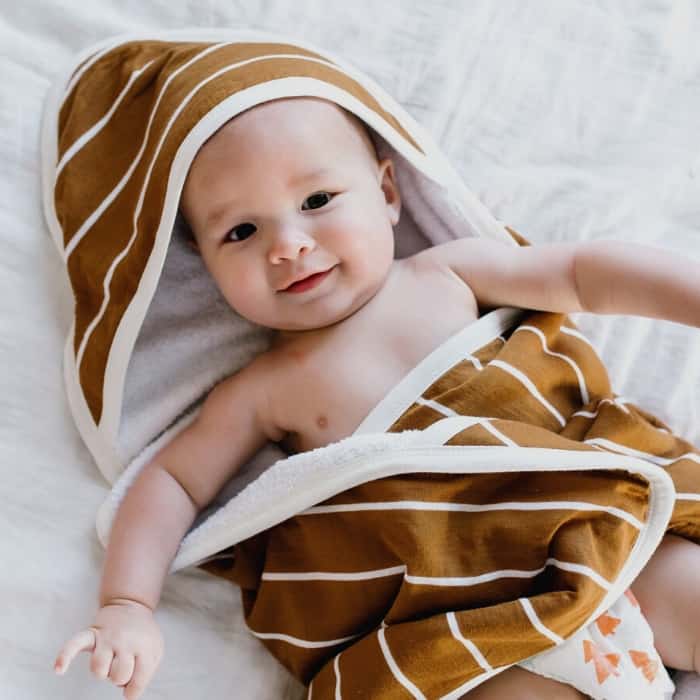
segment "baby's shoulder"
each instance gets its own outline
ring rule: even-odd
[[[477,258],[486,253],[496,253],[496,259],[502,259],[503,253],[515,247],[507,242],[484,236],[468,236],[437,244],[420,251],[412,257],[418,264],[428,265],[441,265],[450,267],[457,263]]]
[[[508,278],[514,270],[526,267],[529,262],[538,256],[538,252],[529,247],[523,248],[512,242],[498,239],[488,236],[476,236],[460,238],[439,244],[420,252],[416,257],[416,263],[426,268],[432,268],[457,278],[471,287],[488,289],[493,286],[498,286]]]
[[[258,355],[246,365],[216,385],[207,397],[207,403],[216,405],[221,412],[237,414],[248,412],[255,415],[258,423],[264,431],[268,439],[277,441],[279,432],[272,411],[274,404],[272,386],[281,389],[279,382],[278,364],[269,350]]]
[[[465,247],[470,249],[469,256],[473,256],[479,248],[479,244],[465,243],[466,239],[458,239],[458,241],[452,241],[432,246],[419,251],[406,259],[415,277],[423,282],[430,282],[439,279],[447,280],[453,283],[457,280],[462,286],[465,282],[464,278],[457,274],[455,268],[455,263],[466,254]]]

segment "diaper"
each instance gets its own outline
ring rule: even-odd
[[[675,688],[654,646],[652,631],[631,591],[627,590],[608,610],[561,645],[519,663],[522,668],[573,686],[595,700],[664,700],[672,698]]]

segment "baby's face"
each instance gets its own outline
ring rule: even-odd
[[[393,225],[398,221],[400,206],[391,160],[378,163],[368,138],[337,105],[315,98],[292,98],[265,103],[248,110],[221,128],[202,148],[194,159],[183,189],[181,209],[191,228],[204,262],[229,304],[241,315],[266,327],[287,330],[306,330],[330,325],[354,313],[381,288],[390,270],[394,255]],[[299,285],[286,289],[293,282],[311,274],[329,271],[316,285]]]

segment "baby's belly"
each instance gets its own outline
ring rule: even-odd
[[[411,368],[403,372],[397,372],[397,367],[374,361],[372,373],[366,373],[362,381],[357,381],[357,376],[353,371],[336,372],[333,379],[333,396],[329,395],[328,382],[319,382],[315,390],[309,390],[304,398],[304,412],[297,417],[295,430],[290,430],[279,444],[290,454],[324,447],[352,435],[372,409],[403,377]],[[380,368],[384,368],[384,372],[376,372]]]
[[[292,399],[286,410],[290,427],[285,437],[279,444],[290,454],[326,446],[352,435],[372,409],[418,364],[445,341],[475,319],[462,318],[463,322],[436,336],[429,345],[425,345],[414,353],[394,352],[388,347],[379,352],[375,346],[362,352],[355,346],[351,358],[340,358],[324,371],[315,368],[312,375],[284,394]]]

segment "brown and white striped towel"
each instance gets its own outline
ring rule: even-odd
[[[297,678],[311,686],[311,698],[355,697],[368,698],[456,698],[500,670],[560,644],[607,609],[628,588],[667,530],[700,543],[700,453],[651,415],[612,393],[606,371],[592,347],[565,315],[538,312],[525,315],[502,309],[477,321],[429,355],[370,413],[356,435],[378,431],[422,437],[388,454],[363,456],[342,466],[346,478],[357,484],[343,489],[227,550],[231,556],[204,564],[204,568],[240,584],[248,627]]]

